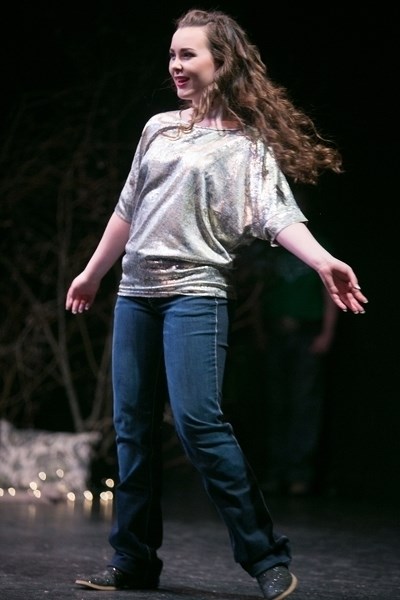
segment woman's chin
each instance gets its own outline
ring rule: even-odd
[[[185,101],[191,101],[193,104],[194,99],[196,95],[193,92],[193,90],[185,89],[181,89],[177,88],[176,91],[178,98]]]

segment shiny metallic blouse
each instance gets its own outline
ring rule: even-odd
[[[275,237],[284,228],[292,223],[308,221],[296,203],[287,181],[278,167],[271,151],[264,143],[251,141],[240,130],[228,129],[222,130],[194,125],[192,132],[179,133],[178,127],[181,123],[179,110],[154,115],[145,126],[136,150],[131,169],[115,209],[116,215],[131,224],[130,235],[122,262],[123,271],[118,293],[125,296],[165,297],[180,294],[235,298],[235,291],[232,283],[233,263],[237,249],[257,238],[264,239],[276,246]]]

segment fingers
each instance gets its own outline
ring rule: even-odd
[[[365,306],[368,302],[368,300],[364,294],[360,290],[360,288],[357,284],[357,287],[351,286],[347,287],[351,289],[340,290],[335,286],[331,287],[330,293],[333,300],[336,304],[343,312],[347,312],[349,310],[354,314],[365,314]]]
[[[351,299],[353,303],[353,304],[356,308],[357,309],[352,311],[357,314],[364,314],[365,312],[365,307],[364,305],[368,303],[368,299],[367,298],[361,291],[361,287],[357,284],[353,286]]]
[[[90,309],[91,303],[87,296],[78,294],[74,295],[74,291],[70,290],[67,295],[66,304],[65,306],[66,310],[70,310],[74,314],[79,314]]]
[[[84,312],[85,311],[89,310],[90,306],[90,303],[85,300],[81,299],[82,300],[76,300],[72,303],[72,307],[71,310],[72,314],[79,314]]]
[[[355,314],[365,314],[365,307],[364,305],[368,303],[368,299],[361,292],[358,285],[357,288],[343,295],[341,299],[345,306],[346,307],[341,309],[345,312],[349,309]]]
[[[74,314],[80,314],[84,312],[85,311],[89,310],[90,306],[90,302],[87,299],[83,298],[74,298],[70,304],[70,309],[73,315]]]
[[[363,303],[361,304],[366,304],[368,303],[368,299],[367,298],[360,290],[360,288],[354,292],[354,296],[358,302]]]

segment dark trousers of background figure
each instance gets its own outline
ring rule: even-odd
[[[321,433],[324,408],[325,382],[325,355],[320,355],[310,352],[311,343],[319,329],[319,325],[308,324],[289,331],[281,329],[277,323],[269,329],[266,355],[264,388],[265,392],[265,434],[266,470],[264,474],[259,474],[264,491],[275,492],[286,490],[300,493],[312,491],[316,484],[318,451]]]
[[[264,351],[256,346],[251,336],[243,337],[231,339],[225,376],[223,394],[223,407],[225,418],[231,423],[249,462],[260,481],[265,473],[265,362]]]

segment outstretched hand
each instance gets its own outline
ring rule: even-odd
[[[89,280],[83,272],[75,278],[71,284],[67,293],[65,308],[75,314],[81,313],[89,309],[92,305],[100,285],[100,281]]]
[[[365,314],[365,309],[364,305],[369,302],[362,292],[354,272],[350,266],[335,258],[334,261],[326,264],[317,271],[331,297],[337,306],[343,311],[351,310],[355,314]]]

